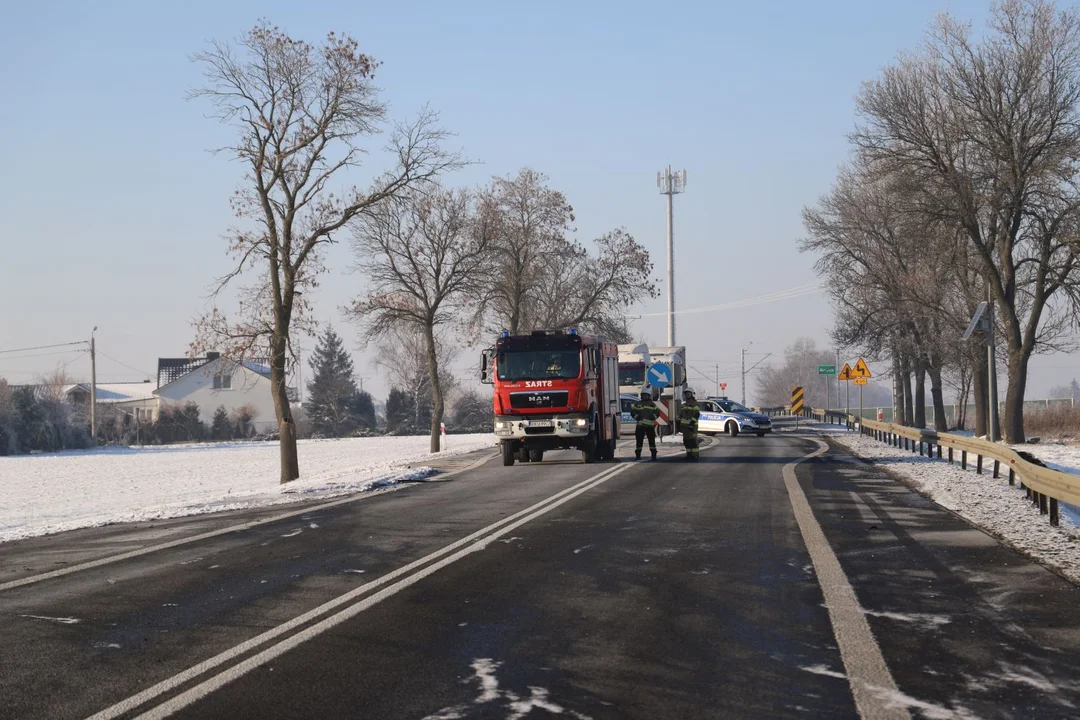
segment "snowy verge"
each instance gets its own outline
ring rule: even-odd
[[[912,488],[985,530],[1020,552],[1056,570],[1076,583],[1080,583],[1080,529],[1067,514],[1062,514],[1060,527],[1052,527],[1045,516],[1027,500],[1019,485],[1010,486],[1004,478],[994,479],[990,473],[976,474],[973,467],[962,471],[958,464],[950,465],[945,461],[912,454],[862,435],[839,428],[826,434],[853,454],[892,472]]]
[[[368,491],[426,477],[436,472],[426,465],[437,458],[495,447],[492,434],[450,435],[447,451],[434,455],[428,452],[428,436],[359,438],[299,441],[298,448],[302,478],[282,487],[279,483],[279,444],[247,442],[172,446],[118,447],[43,455],[0,457],[0,542],[113,523],[142,521],[282,504]]]

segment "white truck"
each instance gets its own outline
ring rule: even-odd
[[[651,364],[662,363],[668,366],[672,383],[668,386],[658,390],[659,403],[663,406],[663,411],[667,416],[667,423],[666,428],[662,423],[662,434],[667,435],[677,431],[678,414],[682,403],[683,392],[688,386],[686,368],[686,346],[649,346],[647,349]],[[662,414],[661,421],[665,419]]]
[[[619,344],[618,349],[618,360],[620,393],[624,395],[632,395],[638,399],[642,392],[648,392],[655,401],[660,395],[660,389],[651,387],[646,376],[647,369],[651,363],[649,349],[646,344]]]

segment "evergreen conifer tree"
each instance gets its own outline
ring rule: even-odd
[[[386,433],[391,434],[408,434],[415,423],[415,403],[409,394],[398,388],[392,388],[386,402]]]
[[[344,348],[342,341],[332,327],[328,326],[320,338],[309,363],[314,376],[307,386],[308,397],[304,407],[314,433],[322,436],[339,437],[350,434],[363,424],[365,414],[354,379],[352,359]],[[370,395],[362,393],[367,396],[370,403]]]
[[[212,419],[210,432],[213,440],[229,440],[233,433],[233,428],[225,407],[222,405],[216,409]]]

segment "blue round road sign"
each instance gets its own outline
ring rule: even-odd
[[[665,364],[660,362],[651,364],[647,371],[647,379],[650,385],[660,388],[664,388],[670,386],[673,380],[671,368]]]

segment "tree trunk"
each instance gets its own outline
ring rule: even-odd
[[[292,415],[287,392],[285,367],[286,363],[286,335],[275,333],[271,340],[271,388],[279,430],[280,470],[280,483],[285,484],[299,478],[296,427]]]
[[[954,429],[966,429],[967,413],[967,407],[971,391],[971,387],[972,379],[970,366],[960,362],[958,368],[959,378],[957,400],[957,411],[953,426]]]
[[[901,374],[901,386],[903,398],[904,412],[904,426],[913,426],[914,420],[913,393],[910,363],[906,357],[901,362],[902,371]]]
[[[432,392],[433,405],[430,429],[430,452],[436,453],[441,451],[441,426],[444,410],[444,401],[439,374],[436,340],[434,334],[434,327],[429,323],[424,328],[427,353],[427,362]]]
[[[986,435],[987,419],[987,371],[985,359],[980,358],[972,359],[972,384],[974,396],[975,414],[975,437],[981,437]]]
[[[926,371],[924,362],[920,359],[915,364],[914,421],[914,427],[921,428],[926,428],[925,384]]]
[[[1024,427],[1024,403],[1028,366],[1030,355],[1020,350],[1009,352],[1008,363],[1008,386],[1005,401],[1005,407],[1004,418],[1000,419],[1000,429],[1004,436],[1005,442],[1012,444],[1018,444],[1026,442]]]
[[[897,424],[903,424],[902,415],[903,402],[900,382],[901,372],[898,354],[894,350],[892,361],[892,396],[891,400],[892,408],[892,423]]]
[[[927,368],[931,381],[931,389],[932,401],[934,412],[934,428],[939,432],[948,432],[948,424],[943,397],[942,374],[942,368],[940,363],[932,363]]]

